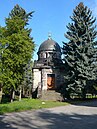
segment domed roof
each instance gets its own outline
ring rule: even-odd
[[[57,42],[55,41],[50,38],[49,38],[41,44],[39,48],[38,52],[43,51],[56,51],[61,52],[61,49]]]

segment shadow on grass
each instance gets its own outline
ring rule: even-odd
[[[0,115],[3,115],[5,111],[6,112],[9,112],[10,110],[7,106],[3,106],[3,108],[1,105],[0,110]]]

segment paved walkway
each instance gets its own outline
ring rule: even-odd
[[[78,105],[71,105],[59,107],[54,108],[46,109],[35,110],[18,113],[9,113],[5,115],[0,115],[0,129],[96,129],[97,127],[97,102],[95,101],[91,102],[90,102]]]

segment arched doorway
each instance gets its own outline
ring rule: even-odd
[[[47,89],[50,90],[54,90],[55,88],[55,74],[47,74]]]

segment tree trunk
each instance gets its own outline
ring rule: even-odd
[[[12,103],[15,98],[15,92],[12,88],[11,95],[11,99],[10,97],[11,101]]]
[[[2,96],[3,92],[2,93],[2,88],[0,88],[0,104],[2,100]]]
[[[0,83],[0,104],[2,100],[3,91],[2,88],[2,83]]]
[[[30,89],[30,100],[32,97],[32,89]]]
[[[82,91],[82,99],[85,100],[86,98],[86,90],[84,88]]]
[[[21,95],[22,89],[21,91],[21,87],[20,85],[19,96],[19,101],[21,101]]]
[[[24,85],[22,91],[23,89],[23,97],[25,97],[25,90]]]

